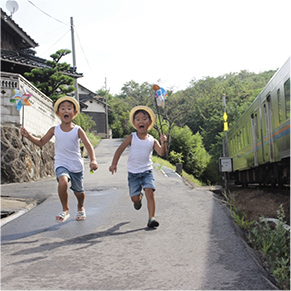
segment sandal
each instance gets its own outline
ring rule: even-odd
[[[154,228],[159,226],[159,224],[157,220],[153,217],[149,219],[147,226],[150,228]]]
[[[69,212],[68,214],[64,211],[62,212],[56,217],[56,221],[59,223],[62,223],[66,221],[70,216]],[[57,218],[58,217],[59,217],[63,220],[57,219]]]
[[[84,221],[86,219],[86,215],[85,210],[83,211],[78,211],[77,214],[76,220],[79,221]]]

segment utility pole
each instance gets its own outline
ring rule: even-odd
[[[70,17],[71,29],[71,34],[72,48],[73,64],[74,72],[78,71],[77,70],[76,62],[75,47],[74,32],[73,17]],[[75,99],[79,102],[78,85],[77,77],[76,79],[75,77],[74,85],[76,89],[75,92]]]
[[[105,113],[106,119],[106,136],[107,140],[109,138],[108,133],[108,105],[107,90],[107,80],[105,76],[105,92],[106,108],[106,115]]]
[[[225,157],[228,157],[228,123],[227,121],[228,117],[226,111],[226,98],[224,93],[223,95],[223,99],[224,113],[223,117],[224,121],[225,140]]]
[[[223,101],[224,113],[223,115],[224,123],[225,141],[223,143],[223,157],[228,157],[228,126],[226,108],[226,97],[224,93],[223,96]],[[228,173],[224,172],[225,187],[225,191],[228,192]]]

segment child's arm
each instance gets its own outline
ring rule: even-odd
[[[87,151],[90,158],[90,169],[95,171],[96,170],[98,169],[98,165],[96,160],[95,155],[94,149],[87,136],[86,135],[86,134],[82,128],[79,128],[78,134],[80,139],[81,139]]]
[[[113,158],[111,166],[109,167],[109,171],[111,171],[113,175],[116,171],[117,173],[117,165],[120,157],[122,153],[123,153],[127,146],[131,144],[132,136],[133,135],[129,135],[118,148],[115,153]]]
[[[44,145],[53,137],[54,133],[54,127],[51,127],[45,135],[41,138],[40,139],[33,136],[23,127],[21,129],[21,134],[33,143],[38,146],[41,147]]]
[[[165,134],[161,134],[160,138],[161,144],[160,146],[159,142],[155,139],[154,146],[155,151],[161,156],[165,156],[167,151],[167,138]]]

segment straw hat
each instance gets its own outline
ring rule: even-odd
[[[134,128],[135,128],[135,127],[133,123],[133,119],[135,112],[139,110],[143,110],[147,112],[149,115],[152,122],[151,123],[151,124],[148,129],[149,130],[153,128],[155,121],[155,115],[154,113],[149,107],[145,106],[137,106],[133,108],[132,108],[130,112],[129,117],[131,123]]]
[[[75,108],[75,110],[78,112],[74,115],[73,119],[74,118],[77,116],[80,111],[80,106],[77,100],[73,97],[67,96],[63,96],[65,97],[62,97],[58,99],[57,100],[54,105],[54,111],[56,115],[59,108],[59,105],[63,102],[68,101],[74,104]]]

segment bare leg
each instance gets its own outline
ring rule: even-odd
[[[134,207],[137,211],[138,210],[142,207],[141,199],[142,201],[142,196],[143,195],[139,194],[138,195],[131,197],[131,199],[134,203]]]
[[[62,206],[64,212],[69,213],[68,196],[68,178],[65,176],[63,176],[59,178],[58,191],[59,196]],[[58,216],[56,216],[56,219],[62,221],[63,219],[62,217]]]
[[[74,192],[75,195],[77,199],[78,203],[77,208],[79,213],[79,211],[82,211],[83,212],[81,216],[80,212],[77,216],[76,220],[85,220],[86,218],[85,210],[84,205],[85,196],[85,192],[80,193]]]
[[[132,197],[131,196],[131,200],[135,203],[137,203],[141,201],[141,199],[142,199],[140,194]]]
[[[149,216],[149,219],[155,216],[156,203],[155,198],[155,194],[152,188],[146,188],[145,191],[145,195],[147,199],[147,203]]]
[[[149,216],[149,220],[147,226],[151,228],[154,228],[159,226],[159,223],[156,221],[155,216],[156,203],[154,190],[150,188],[145,188],[145,193],[147,200],[148,210]]]

